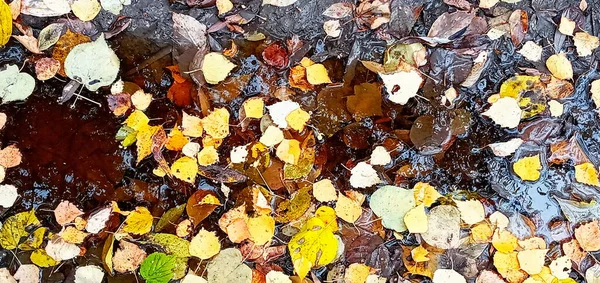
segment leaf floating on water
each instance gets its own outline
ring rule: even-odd
[[[201,259],[208,259],[219,253],[221,249],[221,245],[219,239],[216,235],[215,232],[211,232],[204,229],[201,229],[192,239],[190,243],[189,250],[190,255],[197,257]]]
[[[455,271],[451,269],[438,269],[434,272],[433,279],[433,283],[450,283],[448,282],[457,283],[467,283],[466,279],[462,275]]]
[[[2,98],[2,104],[8,103],[14,101],[18,101],[25,100],[32,94],[35,87],[35,79],[29,74],[20,72],[18,67],[15,65],[7,65],[4,70],[0,71],[0,98]]]
[[[516,175],[525,181],[536,181],[540,178],[542,166],[540,160],[540,155],[539,154],[527,157],[523,157],[513,164],[513,169]]]
[[[289,6],[293,4],[299,0],[263,0],[262,6],[263,5],[270,5],[280,7],[284,7]]]
[[[440,205],[431,209],[428,221],[428,230],[421,235],[427,244],[443,249],[450,249],[458,246],[460,237],[460,211],[455,207],[447,205]]]
[[[115,253],[113,258],[112,256],[112,261],[114,265],[114,270],[121,273],[131,272],[136,270],[142,263],[145,259],[147,255],[145,251],[141,249],[135,244],[125,241],[121,241],[119,249]],[[110,252],[112,253],[112,249]]]
[[[502,127],[510,128],[514,128],[518,126],[520,122],[522,112],[517,100],[511,97],[503,97],[494,102],[490,108],[486,111],[481,114],[492,119],[494,122]]]
[[[29,234],[26,230],[27,227],[41,225],[33,210],[29,211],[18,213],[6,219],[1,228],[0,229],[0,244],[3,248],[8,250],[12,250],[16,249],[19,245],[22,237],[28,236]]]
[[[338,245],[338,241],[334,234],[325,224],[320,218],[310,218],[303,226],[301,230],[291,238],[288,244],[288,249],[290,253],[295,272],[300,278],[304,278],[312,268],[329,264],[334,260],[337,253]]]
[[[575,177],[576,181],[584,184],[593,186],[600,187],[600,183],[598,177],[598,173],[595,167],[592,163],[586,162],[587,163],[580,164],[575,166]]]
[[[495,155],[499,157],[504,157],[509,156],[512,154],[522,145],[523,141],[521,138],[514,138],[508,141],[490,144],[488,145]]]
[[[76,268],[74,277],[75,283],[100,283],[103,281],[105,274],[103,270],[97,266],[90,265],[86,266],[81,266]]]
[[[0,185],[0,206],[4,208],[11,208],[19,196],[17,187],[10,185],[2,184],[4,185]]]
[[[165,283],[169,282],[174,275],[173,269],[174,269],[176,264],[176,260],[174,256],[168,255],[161,253],[156,252],[149,255],[143,262],[140,269],[140,273],[143,278],[149,283]]]
[[[91,91],[95,91],[104,86],[107,86],[113,83],[117,77],[119,71],[120,63],[119,59],[114,52],[108,45],[105,40],[103,35],[99,35],[101,36],[93,42],[80,44],[74,47],[69,53],[64,62],[65,71],[68,77],[83,84]]]
[[[564,53],[560,52],[562,53],[552,55],[547,59],[546,64],[547,67],[550,71],[556,78],[568,80],[573,78],[573,69],[571,63]]]
[[[237,66],[228,60],[227,58],[220,53],[216,52],[212,52],[205,55],[202,66],[202,71],[207,82],[211,84],[217,84],[222,81],[226,79],[230,72],[232,70]]]
[[[600,39],[597,37],[589,34],[585,32],[577,32],[573,38],[575,47],[576,45],[578,55],[581,57],[592,55],[593,50],[594,50],[600,46]]]
[[[360,162],[351,170],[350,183],[351,186],[357,188],[366,188],[378,184],[382,182],[377,173],[370,164],[368,164],[365,162]]]
[[[374,192],[371,196],[369,206],[378,217],[382,218],[382,223],[384,227],[400,232],[407,230],[404,220],[405,215],[415,206],[414,191],[394,186],[383,186]]]

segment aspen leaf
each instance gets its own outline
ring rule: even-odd
[[[111,276],[114,272],[113,255],[114,243],[115,239],[114,234],[109,234],[106,239],[103,246],[102,253],[102,262],[104,267],[106,271],[108,271]]]
[[[527,157],[523,157],[513,164],[513,170],[522,180],[527,181],[536,181],[540,178],[542,166],[540,160],[540,155],[539,154]]]
[[[378,172],[373,169],[372,165],[368,164],[365,162],[359,162],[351,171],[350,181],[350,185],[355,188],[366,188],[378,184],[382,182],[377,173]]]
[[[204,148],[198,153],[197,157],[199,165],[204,166],[208,166],[217,163],[219,160],[219,158],[217,150],[212,146],[208,146]]]
[[[192,223],[196,226],[213,212],[215,208],[221,204],[215,193],[207,190],[198,190],[189,198],[186,207],[186,211]]]
[[[555,100],[552,100],[548,102],[549,109],[552,117],[561,117],[564,112],[564,105],[559,102]]]
[[[504,157],[508,156],[512,154],[522,145],[523,141],[522,139],[518,138],[514,138],[508,141],[490,144],[488,145],[492,151],[495,155],[500,157]]]
[[[280,7],[284,7],[289,6],[293,4],[299,0],[263,0],[262,6],[263,5],[270,5]]]
[[[97,16],[101,9],[101,6],[98,0],[76,0],[71,4],[71,8],[74,14],[81,20],[85,22],[93,20]]]
[[[361,203],[355,200],[345,196],[344,194],[340,193],[338,197],[337,202],[335,208],[336,215],[345,221],[350,223],[354,223],[358,219],[362,213]]]
[[[443,196],[432,186],[427,183],[419,182],[413,187],[414,195],[415,205],[425,204],[425,207],[429,207],[438,199]]]
[[[575,178],[577,182],[582,183],[588,185],[599,187],[600,183],[598,177],[598,173],[596,169],[592,163],[586,162],[586,163],[575,165]]]
[[[405,214],[404,218],[404,222],[407,228],[410,233],[423,233],[427,232],[428,228],[427,220],[427,216],[425,212],[424,204],[421,204],[415,207],[414,207]]]
[[[9,283],[17,283],[17,282],[10,272],[7,268],[0,268],[0,279],[2,282]]]
[[[87,220],[86,226],[85,227],[86,231],[90,232],[91,233],[98,233],[103,229],[105,228],[106,223],[110,217],[110,216],[112,212],[112,207],[106,207],[102,209],[90,215],[90,216]]]
[[[389,164],[391,161],[391,157],[389,153],[383,146],[377,146],[373,151],[370,157],[370,164],[375,165],[379,165],[383,166]]]
[[[301,150],[299,141],[292,139],[285,139],[280,142],[277,148],[276,153],[277,157],[281,160],[288,164],[292,164],[293,165],[297,164],[300,158]]]
[[[322,14],[325,16],[332,18],[339,19],[351,16],[354,10],[354,4],[341,2],[342,3],[337,3],[333,4],[326,9]]]
[[[580,266],[582,262],[587,256],[587,252],[583,250],[576,239],[572,239],[568,242],[566,242],[562,244],[562,248],[566,256],[567,256],[574,262],[579,266]]]
[[[79,44],[72,48],[68,54],[64,62],[64,68],[68,77],[84,85],[91,91],[95,91],[104,86],[107,86],[113,83],[117,77],[120,67],[120,63],[119,59],[113,50],[108,45],[102,33],[96,40],[92,42]],[[96,0],[76,0],[79,1],[98,1]]]
[[[296,131],[301,132],[302,132],[310,119],[310,114],[302,109],[298,108],[289,113],[286,117],[286,121],[289,127]]]
[[[187,114],[184,110],[182,116],[182,133],[187,136],[192,137],[201,137],[203,132],[203,130],[202,119],[199,118],[195,116]]]
[[[339,228],[337,221],[337,216],[336,211],[332,208],[328,206],[320,206],[315,212],[315,217],[319,218],[320,219],[325,223],[325,227],[333,232],[338,232]]]
[[[19,67],[15,65],[7,65],[5,69],[0,71],[0,98],[2,98],[2,102],[3,104],[14,101],[19,101],[26,100],[32,93],[35,87],[35,79],[30,75],[26,73],[19,71]],[[13,23],[10,20],[9,23]]]
[[[125,241],[121,241],[119,249],[115,253],[112,259],[114,266],[114,270],[121,273],[132,272],[136,270],[142,263],[145,259],[147,255],[145,251],[141,249],[135,244]]]
[[[298,103],[291,101],[287,100],[285,101],[278,102],[267,107],[272,120],[278,127],[284,129],[288,127],[288,124],[286,119],[289,114],[293,111],[300,108],[300,106]]]
[[[400,187],[390,186],[383,186],[375,191],[371,196],[369,205],[373,212],[382,219],[382,223],[384,227],[394,230],[401,233],[407,229],[404,222],[404,217],[408,211],[415,206],[414,191],[405,189]]]
[[[12,19],[11,10],[9,6],[6,2],[2,1],[1,3],[0,1],[0,47],[4,46],[9,40],[12,34]]]
[[[7,218],[3,224],[0,229],[0,245],[5,249],[10,250],[14,250],[19,246],[21,238],[30,235],[25,229],[29,226],[34,225],[39,225],[40,223],[33,210],[30,211],[21,212]]]
[[[247,146],[238,146],[233,148],[230,152],[230,161],[233,163],[243,163],[245,162],[248,155],[248,151],[246,147]]]
[[[316,85],[328,83],[331,83],[331,79],[330,79],[327,71],[324,65],[316,63],[306,67],[306,73],[307,81],[312,85]]]
[[[303,226],[301,230],[291,238],[288,244],[288,248],[295,271],[300,278],[304,278],[313,267],[317,267],[329,264],[335,259],[338,248],[338,240],[329,228],[328,230],[325,224],[321,219],[312,217]]]
[[[323,25],[323,29],[327,35],[328,36],[334,38],[339,37],[342,31],[341,29],[341,25],[339,20],[327,20],[329,21],[325,21]]]
[[[268,147],[271,147],[276,145],[283,141],[284,137],[283,132],[277,127],[273,126],[269,126],[265,131],[259,140],[261,143]]]
[[[222,251],[209,262],[206,268],[208,283],[227,283],[231,282],[248,283],[252,283],[252,271],[248,266],[244,264],[242,255],[240,251],[234,248],[229,248]]]
[[[291,283],[293,282],[288,275],[280,271],[272,270],[265,275],[266,282],[271,283]]]
[[[472,225],[484,220],[485,218],[485,213],[484,208],[481,202],[477,200],[468,200],[466,201],[455,201],[456,204],[461,214],[461,219],[467,224]]]
[[[517,252],[506,253],[498,251],[494,253],[493,260],[494,265],[498,271],[507,281],[512,282],[521,282],[527,278],[527,274],[523,271],[520,270],[520,268],[517,256]]]
[[[60,62],[57,60],[53,58],[42,58],[36,62],[35,68],[36,74],[36,78],[39,80],[44,81],[54,77],[58,72],[60,69]]]
[[[597,219],[588,223],[582,224],[575,229],[575,237],[579,243],[582,249],[589,252],[592,252],[600,250],[600,229],[599,224]]]
[[[22,160],[22,154],[18,148],[14,144],[6,147],[1,150],[0,151],[0,166],[4,167],[5,169],[15,167],[21,164]]]
[[[523,46],[518,52],[519,53],[528,60],[531,61],[536,62],[541,61],[541,60],[543,49],[541,46],[532,41],[527,41]]]
[[[467,283],[466,279],[462,275],[455,271],[451,269],[437,269],[434,273],[432,280],[433,280],[433,283],[445,283],[449,282],[456,283]]]
[[[546,64],[547,68],[549,69],[553,76],[559,79],[567,80],[573,78],[573,71],[571,63],[564,53],[560,52],[562,53],[552,55],[547,59]]]
[[[344,273],[344,282],[347,283],[362,283],[366,282],[368,276],[370,275],[371,271],[371,267],[368,266],[364,264],[358,263],[351,263],[346,269]]]
[[[544,266],[546,253],[549,251],[546,249],[533,249],[529,250],[526,250],[518,252],[517,256],[521,269],[531,275],[537,274],[541,272]]]
[[[69,243],[65,241],[60,237],[56,237],[53,239],[49,240],[45,248],[46,253],[55,260],[59,262],[64,260],[68,260],[76,257],[80,254],[81,250],[77,245]]]
[[[189,143],[189,139],[188,138],[184,136],[183,132],[179,130],[177,126],[175,126],[171,131],[169,134],[167,142],[164,146],[169,150],[178,151],[182,151],[185,146]],[[184,111],[184,115],[186,115],[185,113]]]
[[[422,246],[421,245],[411,250],[411,255],[414,261],[417,262],[425,262],[430,260],[430,258],[426,256],[429,254],[429,251]]]
[[[131,95],[131,101],[135,108],[139,110],[144,111],[148,108],[152,101],[152,94],[148,93],[146,93],[142,90],[137,91]]]
[[[273,237],[275,232],[275,221],[272,216],[264,215],[259,215],[261,216],[250,218],[248,220],[248,230],[250,234],[252,241],[257,245],[264,245],[269,243]]]
[[[181,180],[192,184],[195,182],[198,171],[198,164],[196,159],[190,157],[184,156],[175,161],[171,166],[171,170],[174,176]]]
[[[218,10],[218,14],[220,15],[229,12],[233,7],[233,3],[229,0],[216,0],[216,6]]]
[[[228,110],[225,108],[217,108],[208,115],[202,119],[202,123],[204,127],[204,131],[213,138],[218,139],[222,139],[226,138],[229,134],[229,119],[230,115]]]
[[[134,234],[139,235],[143,235],[148,233],[152,230],[153,216],[146,207],[136,207],[136,209],[129,214],[126,219],[123,225],[122,230],[125,232]]]
[[[31,262],[38,266],[43,268],[46,267],[50,267],[58,265],[60,262],[57,261],[48,255],[44,249],[35,249],[37,250],[33,251],[30,257]]]
[[[40,269],[36,266],[32,264],[21,264],[14,275],[14,278],[20,282],[21,283],[36,283],[40,281]]]
[[[573,38],[575,47],[576,45],[578,56],[583,57],[591,55],[593,51],[600,46],[600,41],[598,37],[589,34],[585,32],[577,32]]]
[[[390,74],[378,73],[383,82],[387,91],[389,100],[395,103],[402,105],[408,103],[409,99],[415,97],[423,82],[423,79],[420,74],[416,69],[412,68],[407,71],[400,71]]]
[[[521,118],[522,111],[517,100],[511,97],[502,97],[492,104],[492,106],[486,111],[481,114],[492,119],[494,122],[502,127],[510,128],[514,128],[518,126]]]
[[[600,281],[600,265],[596,264],[589,268],[588,269],[585,273],[585,278],[587,283],[599,283]]]
[[[515,250],[518,246],[518,238],[509,231],[502,229],[497,229],[494,234],[492,239],[492,243],[495,249],[501,252],[505,253],[509,253]]]
[[[447,205],[440,205],[431,209],[428,219],[428,228],[427,232],[421,234],[422,238],[430,245],[443,249],[450,249],[458,246],[460,234],[460,211],[455,207]]]
[[[75,244],[79,244],[83,243],[84,240],[89,234],[85,232],[79,230],[72,226],[65,227],[58,235],[64,240],[68,243]]]
[[[261,119],[264,114],[264,101],[262,98],[254,97],[256,98],[251,98],[244,101],[243,106],[244,112],[247,118],[252,118]]]
[[[338,199],[336,190],[331,180],[327,179],[323,179],[313,184],[313,195],[318,201],[322,202],[326,202],[333,201]]]
[[[19,196],[18,191],[18,190],[15,186],[11,185],[0,185],[0,206],[4,208],[11,208]]]
[[[190,243],[189,250],[190,255],[197,257],[201,259],[208,259],[219,253],[221,249],[221,245],[219,239],[214,232],[208,231],[202,228],[192,239]]]
[[[553,275],[560,280],[569,278],[569,272],[570,274],[572,264],[570,258],[567,256],[561,256],[552,261],[549,266],[550,269],[552,274]]]
[[[232,70],[237,66],[231,62],[224,56],[218,52],[212,52],[205,55],[202,65],[202,70],[205,79],[208,83],[213,84],[217,84],[222,81],[226,79],[230,72]]]
[[[471,237],[474,243],[488,243],[491,239],[494,233],[492,229],[488,223],[483,222],[475,225],[471,228]]]
[[[560,23],[558,28],[559,32],[565,35],[573,36],[573,33],[576,27],[576,22],[564,16],[561,16]]]

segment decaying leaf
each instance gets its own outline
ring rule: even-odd
[[[390,186],[383,186],[375,191],[371,196],[369,204],[370,207],[376,215],[382,218],[382,223],[384,227],[394,230],[401,233],[407,229],[403,219],[411,208],[415,206],[414,192],[400,187]]]
[[[510,128],[514,128],[518,126],[520,121],[522,112],[517,100],[511,97],[503,97],[494,102],[490,108],[486,111],[481,114],[491,118],[494,122],[502,127]]]
[[[121,241],[119,248],[114,254],[112,260],[115,271],[122,273],[131,272],[136,270],[142,263],[145,259],[147,255],[145,251],[141,249],[135,244],[125,241]]]
[[[208,281],[210,283],[222,283],[233,282],[248,283],[252,282],[252,270],[244,264],[241,252],[237,249],[233,248],[223,250],[209,262],[206,269]]]
[[[460,231],[460,212],[456,207],[445,205],[433,207],[430,213],[428,220],[428,231],[422,234],[424,241],[433,246],[443,249],[449,249],[458,246]]]
[[[110,85],[114,82],[119,71],[120,63],[119,59],[114,52],[108,45],[102,34],[97,40],[89,43],[83,43],[76,46],[69,52],[64,62],[64,66],[66,74],[70,78],[79,82],[86,86],[90,91],[96,91],[101,87]],[[88,1],[86,0],[78,0],[81,1]]]
[[[359,162],[351,171],[350,183],[352,187],[359,188],[365,188],[381,183],[381,180],[378,175],[371,165],[364,162]]]
[[[197,257],[201,259],[208,259],[219,253],[221,249],[221,245],[218,238],[214,232],[206,231],[208,230],[201,229],[191,240],[189,249],[190,255]]]
[[[322,266],[331,263],[335,258],[338,247],[338,241],[332,232],[320,218],[310,218],[303,226],[301,230],[291,238],[288,244],[288,249],[290,253],[295,272],[303,279],[312,268]]]

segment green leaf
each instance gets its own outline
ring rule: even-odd
[[[186,204],[182,204],[182,205],[177,206],[170,209],[163,214],[159,220],[155,227],[155,231],[158,232],[162,231],[165,228],[170,224],[174,222],[181,217],[181,216],[185,210]]]
[[[5,249],[11,250],[16,249],[19,245],[21,238],[29,236],[29,234],[26,230],[27,227],[31,225],[39,225],[40,223],[38,219],[35,215],[34,210],[30,210],[32,211],[22,212],[8,218],[0,230],[0,245]]]
[[[140,268],[140,272],[141,276],[145,279],[147,283],[166,283],[170,281],[173,276],[173,270],[176,264],[176,258],[173,256],[155,252],[149,255],[142,263]]]

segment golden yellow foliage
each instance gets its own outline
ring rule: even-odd
[[[204,131],[209,135],[214,138],[219,139],[223,139],[229,135],[229,120],[230,114],[226,108],[217,108],[208,115],[202,119],[202,124],[204,127]]]
[[[208,231],[204,229],[201,229],[196,236],[193,237],[190,243],[189,247],[189,251],[190,255],[197,257],[201,259],[207,259],[219,253],[221,249],[221,245],[219,239],[214,232]]]
[[[197,157],[199,165],[204,166],[208,166],[217,163],[219,160],[219,158],[217,150],[212,146],[206,146],[198,153]]]
[[[4,46],[9,40],[12,34],[12,17],[10,8],[6,2],[4,1],[0,1],[0,47]]]
[[[244,112],[247,118],[252,118],[261,119],[264,114],[264,101],[262,98],[258,97],[253,97],[255,98],[250,98],[246,100],[243,104],[243,106]]]
[[[596,169],[592,163],[586,162],[587,163],[580,164],[575,166],[575,178],[577,182],[598,187],[600,184],[598,177],[598,173]]]
[[[412,250],[411,251],[411,255],[414,261],[418,263],[419,262],[425,262],[430,260],[428,256],[429,252],[429,251],[422,246],[418,246]]]
[[[198,164],[196,159],[190,157],[184,156],[175,161],[171,166],[171,170],[174,176],[183,181],[194,184],[198,170]]]
[[[275,221],[272,216],[265,215],[261,215],[257,217],[249,218],[247,226],[253,242],[258,245],[264,245],[270,242],[274,235],[275,229]]]
[[[325,224],[320,218],[312,217],[303,226],[301,230],[291,238],[288,244],[288,248],[295,271],[302,280],[313,267],[317,267],[329,264],[335,259],[338,247],[338,241],[331,230],[326,228]]]
[[[277,157],[286,163],[294,165],[298,163],[300,156],[301,152],[300,145],[299,141],[292,139],[284,139],[278,146],[276,152]]]
[[[404,217],[404,222],[406,226],[410,233],[423,233],[427,232],[428,228],[428,218],[425,212],[424,204],[420,204],[407,212]]]
[[[522,158],[513,164],[513,170],[522,180],[527,181],[537,181],[540,177],[540,171],[542,168],[540,161],[540,155],[538,154],[536,155]]]
[[[414,193],[415,204],[418,205],[422,203],[427,207],[429,207],[438,199],[443,196],[435,189],[436,188],[427,183],[420,182],[415,185],[413,189]]]
[[[362,212],[361,203],[350,198],[345,196],[344,194],[340,193],[335,207],[335,211],[339,218],[350,223],[354,223],[360,216]]]
[[[287,121],[289,127],[299,132],[303,131],[307,123],[310,119],[310,114],[302,109],[298,108],[298,109],[294,110],[287,115],[286,118],[286,123]]]
[[[177,151],[181,151],[186,144],[190,142],[188,138],[184,136],[183,132],[179,130],[179,129],[176,124],[175,126],[171,131],[168,138],[167,142],[165,146],[168,150]]]
[[[500,252],[509,253],[515,250],[518,246],[518,238],[509,231],[502,229],[503,230],[498,229],[494,234],[492,240],[493,247]]]
[[[153,216],[146,207],[136,207],[136,209],[129,214],[126,219],[122,228],[123,231],[129,233],[140,235],[148,234],[151,230],[153,222]]]

